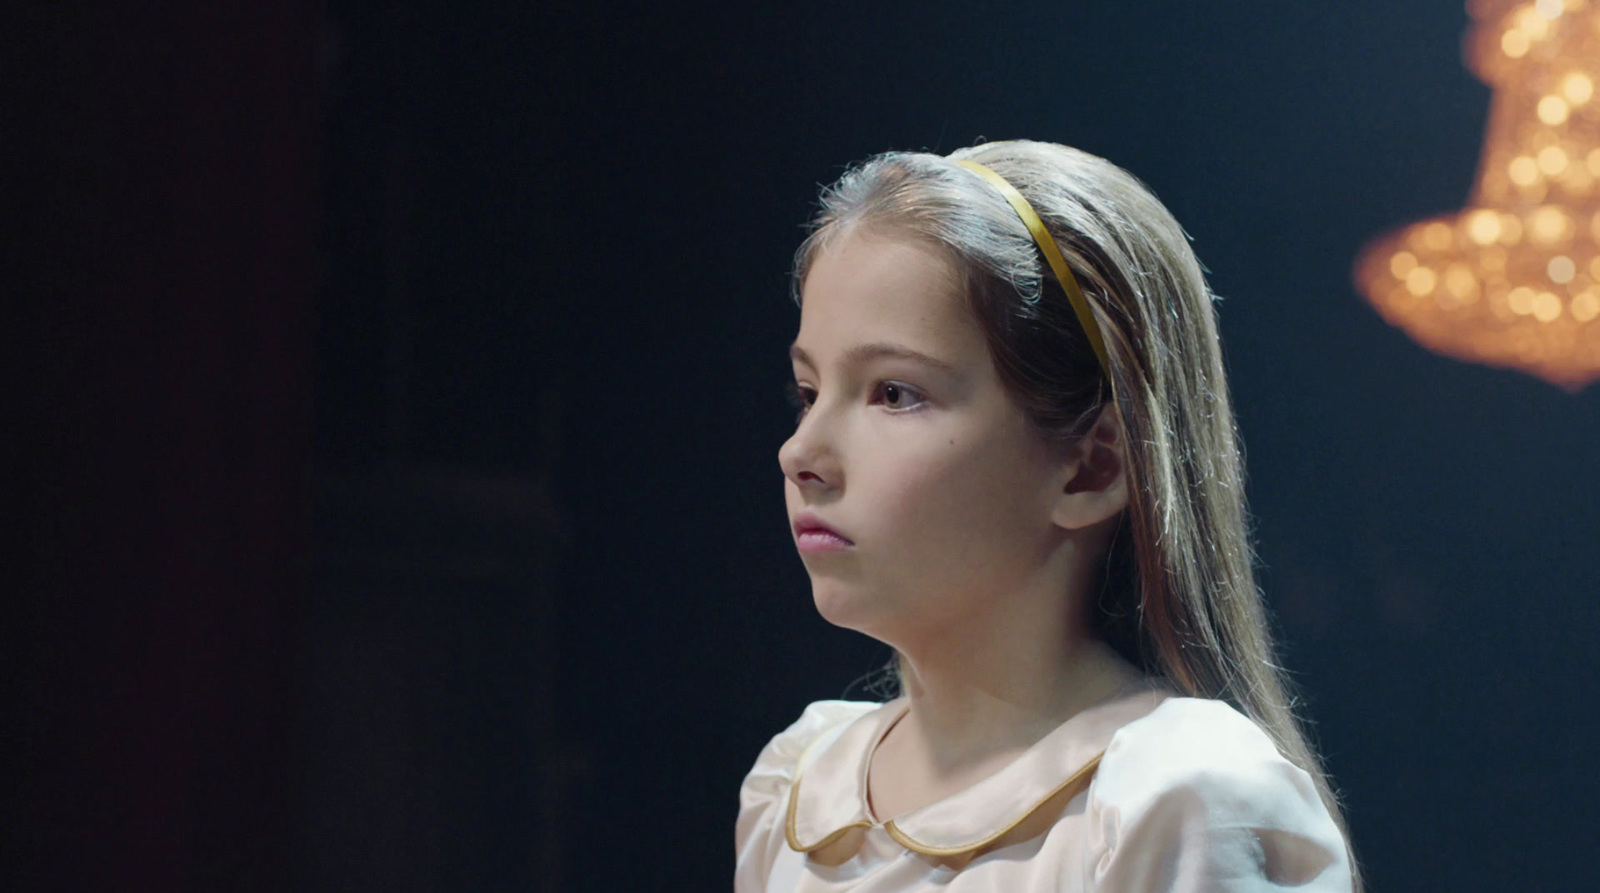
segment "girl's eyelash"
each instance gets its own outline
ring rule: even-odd
[[[874,387],[872,393],[874,402],[883,402],[884,392],[890,388],[900,391],[904,395],[911,395],[916,402],[913,406],[890,410],[894,412],[908,412],[916,409],[927,400],[927,396],[917,388],[897,381],[880,381]],[[797,412],[797,420],[805,415],[815,398],[815,390],[792,381],[786,383],[784,389],[787,400]]]
[[[795,410],[795,422],[797,426],[807,412],[814,397],[814,392],[807,388],[802,388],[798,383],[791,381],[786,384],[784,391],[788,400]]]
[[[804,410],[810,406],[812,391],[808,388],[803,388],[795,382],[787,382],[784,390],[789,403],[797,410]]]

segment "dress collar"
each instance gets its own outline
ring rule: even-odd
[[[1141,689],[1079,712],[1034,744],[1012,763],[960,792],[882,823],[886,832],[902,846],[926,856],[962,862],[1016,832],[1047,805],[1062,805],[1088,786],[1102,754],[1117,730],[1150,712],[1169,695],[1161,690]],[[890,728],[906,714],[909,703],[902,696],[858,718],[830,740],[820,740],[818,753],[803,755],[794,780],[786,820],[786,838],[791,849],[820,856],[846,847],[849,852],[832,852],[829,863],[853,854],[860,846],[863,832],[877,825],[868,808],[866,775],[871,756]]]

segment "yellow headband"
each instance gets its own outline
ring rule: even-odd
[[[957,161],[958,164],[975,172],[996,188],[1007,200],[1026,226],[1066,293],[1084,332],[1090,342],[1107,382],[1111,383],[1111,368],[1101,331],[1087,301],[1056,243],[1042,220],[1024,196],[1002,176],[982,164],[971,161]]]

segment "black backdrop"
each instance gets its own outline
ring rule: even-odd
[[[759,748],[811,699],[842,696],[885,652],[816,618],[785,527],[775,454],[792,420],[780,392],[797,313],[786,297],[789,259],[818,188],[851,161],[888,148],[949,150],[982,137],[1059,139],[1108,157],[1142,176],[1185,224],[1213,278],[1245,442],[1265,588],[1374,890],[1583,889],[1600,839],[1594,717],[1600,391],[1571,395],[1522,375],[1440,359],[1382,323],[1349,285],[1354,252],[1381,230],[1462,205],[1473,178],[1489,95],[1458,58],[1466,17],[1458,2],[1300,4],[1142,3],[696,5],[458,4],[405,0],[252,10],[240,4],[34,12],[6,65],[19,84],[18,238],[7,249],[28,338],[17,494],[30,519],[9,648],[7,741],[21,754],[6,862],[38,889],[727,889],[737,782]]]

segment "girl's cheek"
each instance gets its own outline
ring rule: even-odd
[[[919,462],[905,462],[891,480],[887,480],[879,498],[887,511],[911,527],[924,527],[937,524],[944,516],[958,510],[969,497],[968,490],[969,479],[960,463],[927,460]]]

